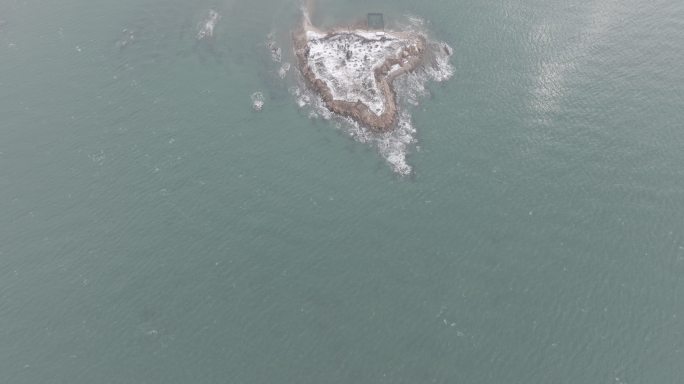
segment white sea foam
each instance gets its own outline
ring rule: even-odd
[[[280,63],[282,59],[282,49],[280,48],[275,40],[274,35],[273,33],[269,33],[267,37],[267,44],[271,54],[271,60],[277,63]]]
[[[291,67],[290,63],[284,62],[281,66],[278,71],[278,76],[282,79],[284,79],[286,76]]]
[[[422,18],[414,15],[406,15],[406,18],[408,22],[412,25],[416,27],[422,28],[424,26],[425,22],[426,21]]]
[[[431,80],[438,82],[446,81],[452,77],[454,73],[454,69],[449,61],[452,54],[453,50],[446,42],[430,42],[430,50],[432,54],[432,62],[424,68],[425,73],[429,76]]]
[[[407,161],[407,156],[410,151],[410,147],[415,141],[415,129],[411,122],[411,115],[406,111],[400,111],[399,120],[396,128],[389,132],[379,133],[361,125],[351,118],[338,116],[333,113],[327,108],[319,95],[306,88],[298,87],[291,87],[290,92],[295,98],[300,107],[309,109],[308,117],[335,121],[335,126],[347,134],[356,141],[369,144],[376,148],[381,156],[386,160],[394,172],[402,176],[411,175],[412,168]]]
[[[250,97],[252,103],[252,107],[254,111],[260,111],[262,110],[264,106],[265,100],[264,96],[262,92],[257,91],[253,93]]]
[[[134,43],[136,39],[135,32],[136,34],[135,30],[124,28],[122,31],[120,39],[116,42],[116,47],[120,48],[118,49],[123,49],[129,45]]]
[[[200,23],[198,32],[196,36],[197,40],[200,40],[208,37],[212,37],[214,32],[215,27],[221,16],[215,10],[210,10],[204,20]]]

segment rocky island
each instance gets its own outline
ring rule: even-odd
[[[299,70],[308,86],[321,97],[326,107],[336,114],[353,119],[360,124],[378,132],[389,132],[396,126],[399,114],[393,81],[401,75],[415,70],[423,62],[426,45],[425,37],[420,34],[411,32],[396,32],[371,29],[366,25],[356,27],[338,28],[324,31],[314,27],[305,13],[301,27],[293,32],[294,49]]]

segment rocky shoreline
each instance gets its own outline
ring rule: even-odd
[[[360,30],[333,30],[325,32],[320,31],[305,21],[300,29],[293,32],[294,49],[299,70],[307,84],[321,97],[327,108],[336,114],[351,118],[360,124],[379,132],[390,132],[396,125],[398,118],[398,108],[393,82],[400,75],[413,71],[422,63],[427,43],[422,35],[414,34]],[[351,71],[345,67],[353,55],[359,55],[374,49],[382,54],[380,62],[361,70],[372,71],[372,76],[368,73],[346,79],[346,86],[378,101],[382,105],[372,110],[369,102],[365,102],[358,98],[352,100],[356,93],[340,94],[340,89],[344,92],[344,87],[339,85],[341,81],[334,71],[325,72],[326,76],[322,76],[320,72],[327,70],[321,62],[312,58],[311,48],[314,43],[328,51],[341,50],[341,52],[332,52],[331,55],[343,55],[335,64],[335,69],[340,69],[340,73]],[[349,48],[349,41],[353,41],[354,47],[364,47],[364,52],[356,52]],[[361,61],[367,65],[369,61],[367,54]],[[362,80],[370,77],[374,84]],[[359,71],[358,65],[353,70]],[[395,50],[394,45],[400,45]]]

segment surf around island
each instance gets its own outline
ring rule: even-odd
[[[363,21],[348,25],[323,29],[316,27],[310,19],[314,8],[313,1],[308,1],[303,5],[301,22],[292,32],[293,48],[298,70],[304,87],[308,92],[297,91],[300,106],[309,104],[316,99],[326,111],[319,114],[345,121],[352,136],[359,141],[376,143],[381,153],[392,165],[394,170],[403,175],[411,173],[411,168],[406,162],[408,146],[415,141],[408,105],[417,105],[419,99],[428,94],[424,84],[429,80],[438,81],[448,80],[454,72],[448,60],[454,51],[446,43],[431,41],[423,27],[424,22],[420,18],[408,17],[409,23],[385,28],[383,23],[371,27],[369,22]]]

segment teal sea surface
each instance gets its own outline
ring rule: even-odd
[[[269,51],[267,34],[272,33],[286,59],[291,58],[289,33],[301,16],[299,0],[179,0],[62,1],[4,0],[0,2],[0,384],[62,383],[291,383],[295,384],[430,383],[563,383],[675,384],[684,382],[684,3],[680,0],[429,0],[319,0],[314,20],[321,25],[334,25],[382,11],[386,23],[419,18],[432,38],[452,46],[453,78],[427,84],[429,95],[410,108],[416,141],[406,149],[411,175],[397,175],[374,146],[356,141],[332,120],[311,117],[308,108],[297,106],[295,68],[281,80]],[[211,37],[196,39],[210,10],[220,15]],[[263,111],[252,111],[250,96],[259,90],[265,98]]]

